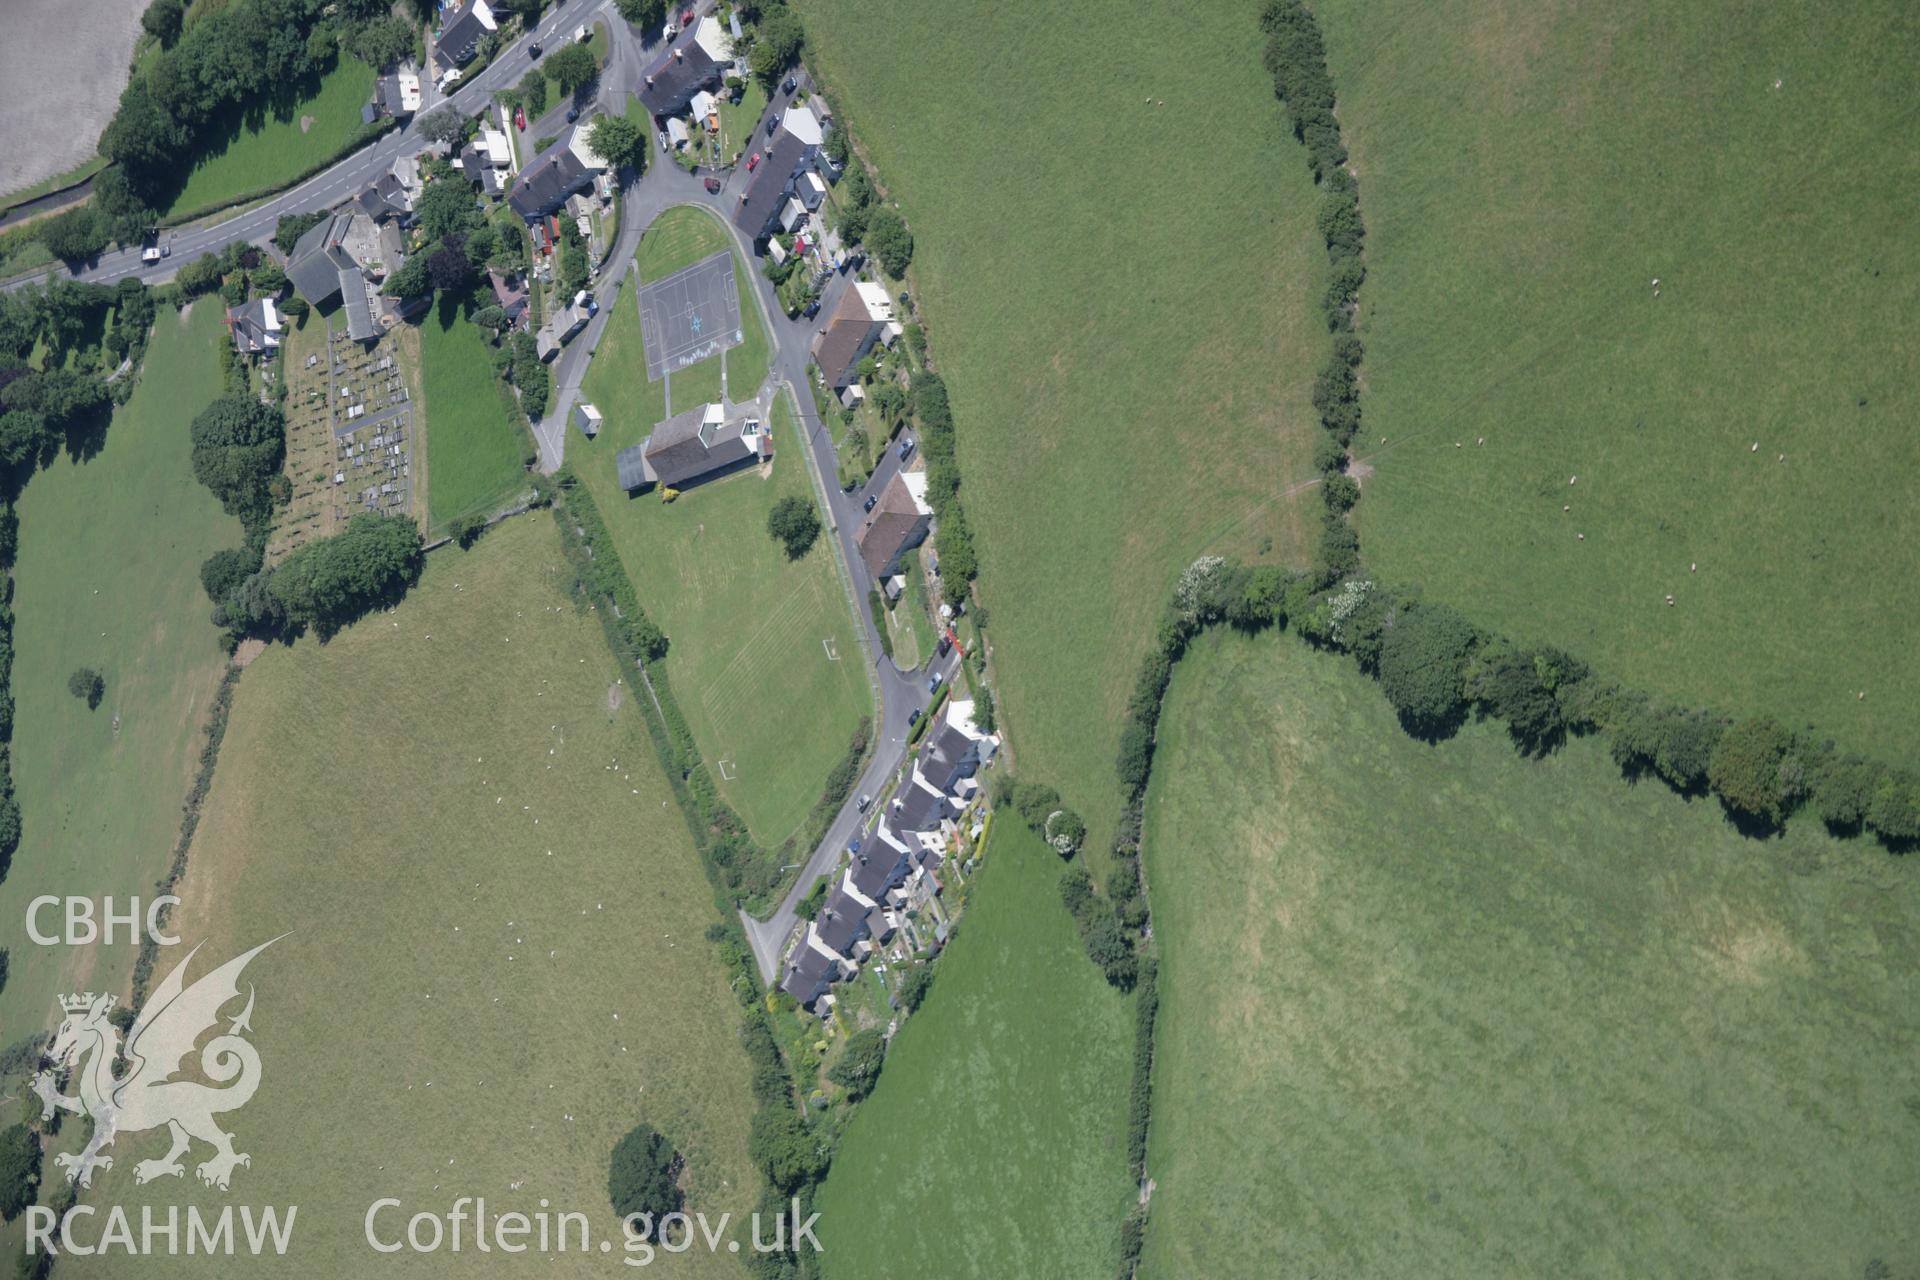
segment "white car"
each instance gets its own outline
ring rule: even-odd
[[[159,262],[163,255],[161,248],[157,246],[149,246],[143,249],[141,256],[142,262],[148,264]]]

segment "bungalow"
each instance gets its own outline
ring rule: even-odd
[[[876,581],[889,577],[896,571],[905,554],[923,542],[930,528],[932,510],[925,497],[925,474],[923,470],[910,476],[896,472],[884,487],[872,510],[866,513],[856,537],[862,561],[872,579]]]
[[[771,436],[763,430],[756,405],[728,406],[717,402],[696,406],[662,421],[642,443],[622,450],[615,456],[619,483],[629,493],[657,484],[681,489],[772,456]]]
[[[529,221],[551,214],[563,205],[570,194],[592,187],[593,175],[569,147],[552,147],[524,169],[507,197],[508,203],[518,215]]]
[[[335,212],[327,215],[300,237],[288,259],[286,273],[295,288],[311,305],[323,305],[340,295],[340,280],[343,272],[357,269],[357,264],[343,246],[353,215],[347,212]]]
[[[843,291],[823,331],[813,340],[812,355],[827,386],[836,391],[855,381],[860,361],[877,342],[890,343],[904,331],[895,319],[892,303],[884,287],[876,283],[862,281]]]
[[[486,0],[470,0],[457,10],[442,28],[434,42],[433,63],[444,73],[454,71],[472,59],[483,39],[497,30],[497,21]]]
[[[757,243],[765,240],[773,231],[793,192],[795,175],[816,149],[794,135],[783,131],[764,154],[749,180],[733,213],[733,223],[749,240]]]
[[[528,308],[528,293],[524,277],[517,272],[503,273],[490,267],[488,273],[493,294],[497,304],[501,307],[510,326],[518,327]]]
[[[273,299],[264,297],[252,300],[239,307],[229,308],[226,315],[236,350],[243,355],[261,354],[269,356],[281,346],[282,323]]]

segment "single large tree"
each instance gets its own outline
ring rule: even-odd
[[[615,1212],[624,1220],[636,1214],[644,1214],[650,1224],[649,1237],[658,1230],[659,1220],[681,1208],[683,1197],[676,1180],[681,1160],[666,1138],[650,1126],[643,1123],[637,1125],[620,1139],[611,1153],[607,1192]]]
[[[789,559],[797,559],[810,549],[820,532],[821,524],[813,503],[800,495],[788,495],[775,503],[768,516],[769,535],[783,544]]]
[[[544,65],[545,74],[562,94],[571,95],[594,81],[598,75],[598,64],[590,48],[585,43],[570,43],[548,55]]]
[[[666,0],[615,0],[615,7],[625,21],[639,28],[646,29],[660,26],[666,14]]]
[[[418,117],[415,123],[416,130],[430,142],[449,144],[459,141],[464,135],[466,122],[464,116],[449,103],[440,105]]]
[[[1408,731],[1425,738],[1442,737],[1457,726],[1465,711],[1462,668],[1476,636],[1471,624],[1452,608],[1437,604],[1421,604],[1408,607],[1384,636],[1380,660],[1380,678],[1383,691]]]
[[[591,149],[614,166],[628,166],[637,170],[643,167],[647,151],[646,133],[633,121],[623,116],[601,114],[593,123],[589,137]]]

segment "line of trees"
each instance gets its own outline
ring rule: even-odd
[[[966,598],[978,568],[970,527],[960,499],[961,476],[956,457],[956,433],[947,391],[939,375],[925,368],[913,375],[908,392],[912,410],[920,429],[920,446],[924,455],[928,479],[927,498],[939,527],[934,542],[943,597],[956,607]]]

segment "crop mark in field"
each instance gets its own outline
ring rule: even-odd
[[[777,606],[768,613],[761,626],[742,644],[728,664],[708,685],[702,695],[702,705],[711,726],[717,726],[734,714],[739,704],[749,698],[754,691],[757,672],[756,654],[763,649],[763,640],[790,630],[809,604],[811,581],[803,581]]]

